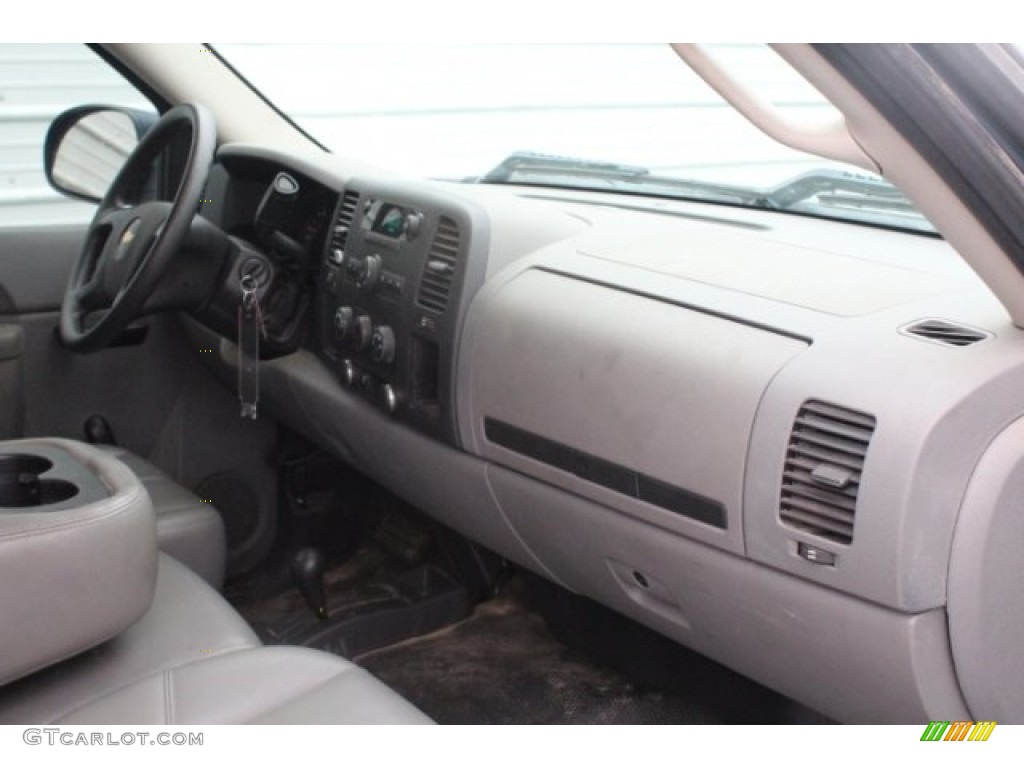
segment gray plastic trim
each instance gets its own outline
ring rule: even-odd
[[[2,261],[2,283],[0,287],[0,314],[13,314],[43,311],[60,307],[71,267],[83,244],[85,232],[84,224],[43,228],[38,227],[0,228],[0,257]]]
[[[651,523],[742,553],[741,497],[745,454],[756,408],[768,382],[784,364],[807,348],[804,343],[658,301],[537,270],[528,270],[476,302],[470,326],[465,331],[469,352],[473,444],[479,455],[629,513]],[[725,530],[628,496],[487,440],[485,419],[494,419],[725,506]]]
[[[456,361],[455,396],[462,453],[407,429],[342,387],[328,368],[305,352],[262,365],[266,409],[461,533],[843,721],[898,722],[969,717],[953,672],[946,618],[947,576],[959,508],[975,466],[993,438],[1024,411],[1024,334],[1013,328],[1002,306],[945,241],[778,213],[729,209],[741,227],[712,222],[720,207],[665,201],[666,216],[631,209],[612,195],[543,191],[544,201],[523,199],[537,191],[429,183],[433,194],[476,200],[487,220],[485,281],[469,306]],[[853,544],[844,548],[797,533],[778,519],[779,484],[793,417],[806,400],[819,400],[870,415],[878,421],[863,471]],[[483,425],[486,417],[500,419],[578,452],[722,502],[727,507],[728,531],[684,518],[487,442]],[[899,330],[929,316],[985,330],[991,338],[967,349],[922,343]],[[331,157],[320,166],[321,180],[340,191],[352,174]],[[219,368],[230,386],[235,347],[222,341]],[[836,549],[814,561],[797,553]],[[983,522],[969,536],[986,537]],[[226,150],[243,159],[247,148]]]
[[[557,582],[556,578],[535,557],[504,518],[485,479],[485,464],[395,421],[360,396],[343,388],[324,364],[310,352],[304,351],[261,364],[261,389],[267,408],[275,417],[348,462],[445,525]],[[224,339],[219,350],[219,364],[226,373],[234,369],[238,348]]]
[[[974,471],[959,515],[949,566],[949,621],[953,653],[959,678],[974,718],[1014,723],[1024,721],[1024,670],[1019,660],[1024,643],[1024,556],[1024,517],[1021,513],[1021,500],[1024,496],[1024,422],[1023,418],[1014,422],[993,441]]]
[[[610,509],[493,465],[487,470],[490,484],[506,515],[541,560],[565,585],[645,624],[687,646],[840,721],[855,723],[913,723],[969,717],[953,673],[944,610],[913,615],[896,612],[847,596],[645,524]],[[631,573],[641,572],[650,586],[641,591]]]
[[[19,357],[24,353],[24,335],[22,329],[17,324],[0,324],[0,362],[10,361]]]

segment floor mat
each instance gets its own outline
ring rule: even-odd
[[[804,719],[797,704],[725,669],[717,681],[718,695],[709,697],[703,689],[689,694],[641,688],[619,673],[592,662],[584,652],[566,646],[553,636],[540,616],[528,610],[516,595],[481,603],[470,618],[435,633],[357,657],[356,661],[441,724],[714,724],[740,722],[778,723]]]
[[[465,591],[441,569],[429,564],[403,568],[394,567],[392,559],[375,547],[366,547],[348,560],[327,570],[324,582],[329,617],[322,621],[310,609],[288,575],[286,563],[282,563],[245,582],[231,583],[224,593],[265,644],[301,645],[320,649],[349,658],[358,654],[431,632],[461,619],[469,614],[469,601]]]
[[[356,661],[441,724],[762,724],[827,722],[818,714],[659,636],[654,638],[669,649],[633,645],[621,632],[623,619],[605,612],[591,615],[578,638],[553,633],[539,611],[539,593],[518,576],[503,582],[499,596],[480,604],[470,613],[467,592],[441,568],[433,564],[403,565],[378,545],[369,545],[327,571],[325,580],[330,618],[318,621],[290,581],[287,558],[227,586],[225,593],[266,644],[302,645],[328,651]],[[568,605],[544,606],[558,618],[568,616]],[[597,636],[603,643],[588,642]]]

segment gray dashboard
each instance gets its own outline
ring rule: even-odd
[[[1024,673],[1004,663],[1024,631],[1016,545],[1024,533],[1012,507],[1024,468],[1019,419],[1024,411],[1024,340],[1001,307],[946,243],[938,239],[784,214],[553,190],[407,182],[390,177],[251,147],[228,145],[221,159],[250,161],[302,174],[337,195],[316,279],[313,330],[302,350],[262,363],[264,398],[274,415],[456,530],[569,589],[586,595],[837,719],[855,722],[912,722],[959,719],[1017,720],[1024,716]],[[356,350],[334,320],[345,307],[394,335],[394,355],[383,365],[371,343]],[[444,307],[422,300],[428,271],[451,271]],[[220,339],[220,371],[228,379],[236,355],[230,340]],[[458,242],[437,259],[443,221],[456,226]],[[382,229],[387,209],[407,217],[399,236]],[[372,254],[381,260],[369,291],[361,278]]]

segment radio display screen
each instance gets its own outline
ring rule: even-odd
[[[370,221],[370,231],[383,236],[394,239],[400,239],[405,233],[408,210],[400,206],[382,201],[374,201],[364,221]]]

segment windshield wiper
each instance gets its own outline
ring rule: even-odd
[[[917,212],[912,203],[897,189],[884,180],[837,170],[822,169],[801,174],[766,191],[760,201],[763,206],[782,210],[789,209],[802,202],[813,199],[819,204],[826,207],[868,209],[879,211],[913,214]]]
[[[772,210],[792,210],[800,206],[805,212],[812,203],[815,209],[853,209],[878,213],[919,215],[911,202],[898,190],[882,179],[831,169],[820,169],[804,173],[773,187],[754,189],[718,183],[656,175],[645,167],[523,151],[511,154],[483,176],[466,178],[464,182],[502,184],[522,184],[623,192],[715,202],[722,202]]]
[[[639,193],[672,197],[689,197],[701,200],[712,198],[717,202],[728,202],[754,206],[762,204],[764,192],[729,185],[654,175],[645,167],[529,152],[514,152],[483,176],[464,179],[474,183],[527,184],[551,186],[580,187],[583,181],[588,189]]]

